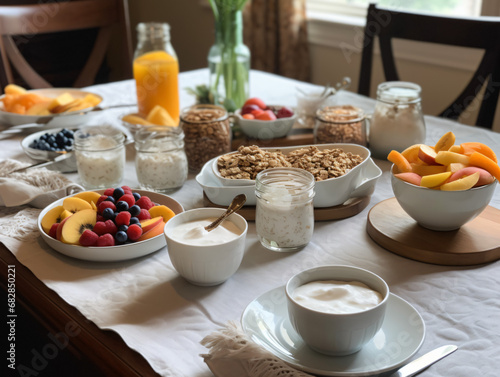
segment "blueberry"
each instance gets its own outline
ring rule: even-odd
[[[128,229],[128,226],[123,224],[122,226],[121,224],[118,228],[119,231],[124,231],[125,233]]]
[[[127,202],[123,201],[118,201],[116,204],[116,208],[118,212],[127,211],[129,208],[129,206]]]
[[[137,205],[132,205],[128,210],[133,218],[139,215],[141,211],[141,208]]]
[[[108,196],[105,200],[105,201],[109,201],[113,203],[114,203],[116,202],[114,198],[112,196]]]
[[[127,241],[128,237],[126,232],[121,230],[120,230],[115,234],[115,238],[119,243],[123,243]]]
[[[125,193],[123,189],[120,187],[116,188],[115,188],[113,193],[113,197],[117,200],[122,197]]]
[[[141,195],[139,193],[135,192],[134,191],[133,195],[136,201],[140,199]]]
[[[112,221],[115,217],[115,212],[110,208],[105,208],[102,213],[103,218],[107,219],[105,220],[111,219]]]
[[[142,227],[140,223],[140,220],[136,217],[131,217],[130,221],[129,222],[130,225],[135,224],[136,224]]]

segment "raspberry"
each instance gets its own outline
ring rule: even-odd
[[[128,211],[124,211],[118,213],[115,218],[115,223],[117,226],[124,225],[129,225],[131,217],[131,215]]]
[[[120,187],[123,189],[125,194],[129,194],[131,195],[133,194],[132,189],[128,186],[125,185]]]
[[[103,194],[103,195],[108,196],[112,196],[114,191],[114,189],[113,188],[109,188],[105,190]]]
[[[117,231],[117,227],[113,221],[111,220],[106,220],[104,224],[105,224],[106,228],[106,233],[108,233],[114,236],[115,235]]]
[[[117,200],[120,201],[125,201],[128,205],[128,207],[132,207],[135,203],[135,199],[133,195],[131,194],[126,194],[122,196]]]
[[[149,197],[145,196],[143,196],[134,204],[137,204],[141,209],[145,209],[148,210],[152,207],[154,206],[154,205]]]
[[[59,225],[59,223],[53,223],[49,231],[49,236],[55,239],[56,239],[57,231],[57,229]]]
[[[99,235],[89,229],[86,229],[81,235],[79,240],[79,244],[82,246],[94,246],[97,242],[99,238]]]
[[[101,195],[96,204],[96,207],[99,207],[100,203],[104,201],[109,197],[105,195]]]
[[[99,236],[103,235],[103,234],[107,233],[107,227],[104,221],[97,221],[95,225],[93,227],[93,232],[94,232]]]
[[[151,219],[151,215],[147,209],[141,209],[140,213],[137,216],[138,219],[142,221],[143,220]]]
[[[108,233],[101,236],[97,239],[96,246],[113,246],[115,245],[115,241],[112,235]]]
[[[99,222],[104,222],[106,220],[102,215],[98,214],[96,216],[96,221]]]
[[[137,240],[141,237],[142,233],[142,229],[139,225],[135,224],[131,225],[130,225],[127,231],[128,238],[132,241],[136,241]]]
[[[98,213],[101,214],[103,213],[106,208],[110,208],[114,211],[112,212],[116,211],[116,205],[110,201],[102,201],[97,208],[98,208]]]

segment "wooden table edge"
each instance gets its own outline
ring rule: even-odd
[[[16,305],[20,304],[49,331],[54,334],[60,332],[65,333],[65,326],[72,321],[80,330],[78,335],[70,337],[69,341],[68,350],[75,354],[79,353],[95,365],[105,375],[134,376],[140,377],[145,376],[159,376],[142,355],[127,346],[123,339],[114,331],[101,329],[72,306],[65,301],[54,291],[49,288],[42,282],[7,249],[4,245],[0,243],[1,285],[5,292],[9,265],[15,265],[16,283],[15,287],[16,293]]]

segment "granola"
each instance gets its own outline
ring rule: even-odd
[[[314,176],[316,181],[320,181],[341,176],[345,174],[364,160],[361,156],[344,151],[338,148],[320,150],[316,146],[312,146],[295,150],[286,155],[279,151],[271,151],[263,150],[257,146],[240,146],[238,152],[221,156],[217,162],[218,169],[222,177],[229,179],[254,179],[260,171],[270,168],[281,167],[291,167],[300,168],[308,171]]]

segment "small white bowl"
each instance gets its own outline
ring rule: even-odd
[[[3,107],[0,107],[0,123],[5,125],[12,126],[34,123],[38,123],[42,124],[50,122],[50,126],[55,127],[72,127],[84,124],[91,120],[96,115],[100,112],[96,111],[92,111],[95,107],[91,107],[78,111],[44,116],[32,115],[23,115],[7,112],[3,110]],[[73,88],[48,88],[44,89],[37,89],[26,91],[29,93],[35,93],[45,97],[55,98],[64,93],[70,93],[75,99],[80,98],[84,98],[87,94],[91,94],[100,98],[102,103],[102,97],[96,94]],[[0,99],[4,97],[1,95]]]
[[[186,222],[214,217],[218,217],[226,211],[225,209],[215,208],[199,208],[180,213],[168,221],[164,229],[170,259],[174,267],[180,275],[194,285],[205,286],[211,286],[221,284],[229,278],[236,272],[240,265],[245,251],[245,242],[248,226],[247,222],[243,217],[236,213],[231,214],[225,221],[231,221],[243,232],[235,238],[227,242],[214,244],[194,245],[176,240],[174,235],[176,227]]]
[[[315,189],[316,193],[314,201],[314,207],[319,208],[330,207],[343,204],[349,198],[369,195],[373,192],[377,179],[381,176],[382,172],[370,157],[370,151],[366,148],[360,145],[354,144],[320,144],[315,145],[319,150],[339,148],[345,152],[349,152],[360,155],[363,159],[361,163],[342,176],[336,178],[332,178],[316,182]],[[247,186],[255,186],[255,180],[243,179],[230,179],[222,177],[219,171],[217,164],[218,157],[210,162],[214,178],[224,187]],[[260,149],[274,151],[279,150],[285,155],[297,149],[310,147],[306,145],[304,146],[298,146],[278,148],[262,148]]]
[[[238,109],[235,113],[239,125],[243,133],[252,138],[266,140],[277,138],[284,137],[290,132],[297,118],[297,114],[295,112],[293,116],[285,118],[281,118],[273,120],[244,119],[240,113],[242,109]],[[278,109],[282,106],[271,106]]]
[[[350,266],[332,265],[313,268],[301,272],[290,278],[285,287],[288,312],[291,324],[307,345],[314,350],[321,353],[334,356],[342,356],[352,354],[359,351],[363,346],[371,340],[380,329],[383,323],[390,290],[386,282],[379,276],[367,270]],[[344,314],[327,313],[314,310],[297,303],[292,296],[296,288],[310,282],[328,280],[360,282],[365,284],[382,295],[382,301],[377,305],[369,309],[360,312]]]
[[[477,217],[487,206],[491,200],[498,184],[497,180],[487,185],[472,188],[468,190],[458,191],[442,191],[414,185],[404,181],[394,176],[394,164],[391,170],[391,182],[393,191],[398,202],[406,213],[411,217],[420,225],[425,228],[437,231],[449,231],[458,229],[463,225]]]
[[[42,150],[30,147],[30,144],[34,141],[39,139],[43,135],[47,133],[55,135],[64,128],[55,128],[53,129],[48,129],[33,133],[27,136],[21,141],[21,145],[25,153],[30,157],[35,160],[44,161],[50,161],[66,152],[50,151]],[[78,127],[69,127],[68,130],[75,131]],[[76,159],[75,161],[75,169],[76,167]],[[73,150],[73,148],[70,149]]]

